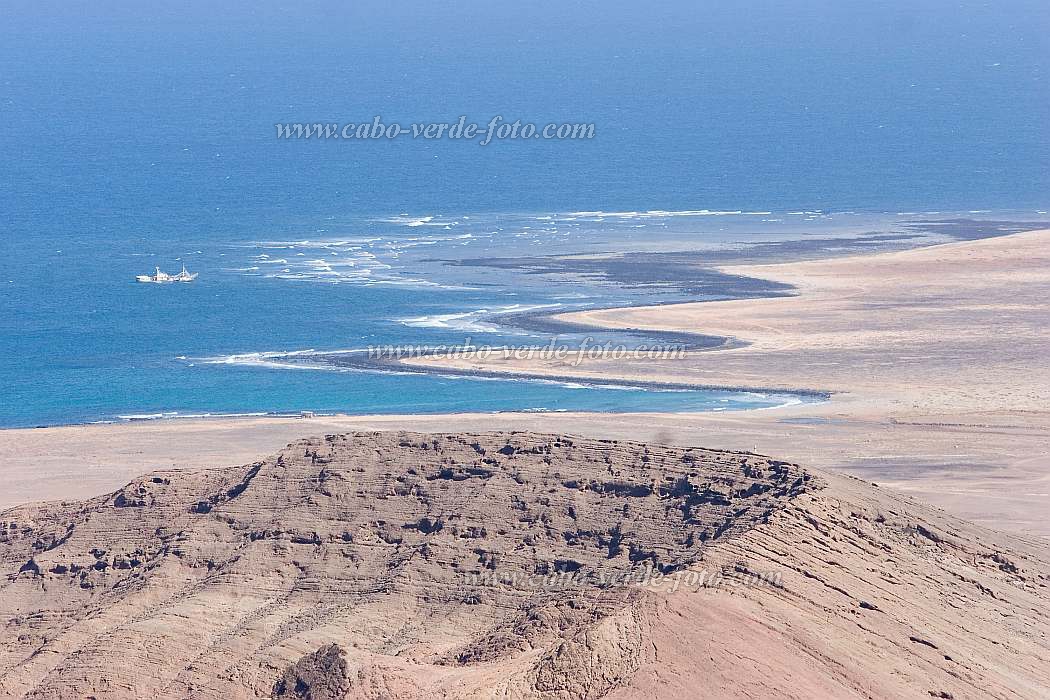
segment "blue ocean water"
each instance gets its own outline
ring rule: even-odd
[[[371,344],[509,340],[492,316],[539,306],[553,309],[673,300],[678,296],[576,277],[538,276],[501,269],[449,266],[442,261],[476,257],[731,247],[743,243],[896,230],[915,217],[1039,218],[1048,206],[1050,15],[1042,3],[925,3],[920,7],[821,2],[740,7],[670,3],[643,10],[624,3],[494,5],[470,2],[391,5],[173,3],[161,9],[120,2],[74,3],[9,2],[0,9],[0,382],[0,426],[102,421],[133,414],[320,410],[364,413],[530,409],[685,410],[770,405],[783,396],[586,387],[397,374],[276,368],[266,363],[267,352],[361,348]],[[277,140],[278,122],[453,121],[463,114],[483,123],[495,115],[535,122],[593,122],[592,140],[477,143],[404,139],[358,142]],[[201,275],[191,286],[135,285],[133,275],[185,265]]]

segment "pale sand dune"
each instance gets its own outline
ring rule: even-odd
[[[484,365],[484,369],[589,376],[608,376],[715,385],[817,390],[849,393],[836,403],[850,402],[850,410],[879,415],[1044,410],[1046,391],[1050,386],[1050,303],[1050,234],[1049,230],[891,253],[797,263],[722,268],[728,272],[762,277],[796,285],[798,296],[768,299],[704,302],[568,313],[559,318],[598,327],[656,329],[728,336],[748,342],[748,346],[693,354],[686,360],[587,360],[574,369],[568,360],[556,363],[498,358]],[[457,365],[482,367],[477,360],[455,360]]]
[[[682,420],[660,417],[675,438],[683,427],[704,444],[780,455],[812,465],[847,471],[909,490],[960,515],[999,527],[1050,535],[1044,513],[1050,511],[1050,300],[1050,231],[1042,230],[970,242],[961,242],[893,253],[797,263],[726,268],[730,272],[770,278],[797,286],[798,297],[701,303],[583,312],[563,315],[568,320],[606,327],[643,328],[725,335],[748,342],[746,347],[690,354],[686,360],[586,360],[576,368],[565,362],[495,358],[488,361],[440,359],[440,363],[466,369],[602,378],[614,377],[711,385],[837,391],[829,404],[739,415],[696,415]],[[799,416],[831,419],[828,423],[802,425],[782,422]]]

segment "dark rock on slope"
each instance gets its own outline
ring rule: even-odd
[[[295,442],[272,459],[239,468],[159,472],[138,479],[117,493],[83,502],[26,506],[4,512],[0,524],[0,695],[37,698],[100,697],[302,698],[497,697],[515,698],[694,697],[703,691],[725,697],[912,697],[940,692],[962,697],[1043,697],[1050,685],[1047,567],[1038,546],[984,531],[854,480],[813,474],[791,464],[754,455],[522,433],[470,435],[365,432]]]

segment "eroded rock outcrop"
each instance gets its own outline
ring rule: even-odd
[[[850,621],[834,633],[878,659],[900,650],[903,670],[915,661],[914,683],[895,671],[883,687],[889,694],[922,688],[956,694],[982,680],[1003,697],[1023,696],[1004,674],[988,669],[1013,657],[988,631],[964,653],[952,654],[951,676],[923,656],[943,652],[941,629],[957,607],[961,625],[978,613],[990,624],[1013,614],[1045,629],[1046,569],[1039,556],[1007,542],[983,543],[961,525],[866,486],[756,455],[533,434],[428,435],[392,432],[333,435],[294,443],[271,459],[238,468],[150,473],[112,495],[77,503],[24,506],[0,516],[0,563],[4,574],[0,613],[0,692],[15,697],[345,698],[490,697],[584,700],[660,690],[654,697],[690,696],[705,679],[720,678],[722,695],[734,696],[725,674],[740,673],[735,690],[777,687],[778,674],[798,670],[786,662],[746,678],[748,664],[723,654],[740,633],[775,647],[788,636],[814,667],[812,687],[862,697],[865,681],[813,639],[835,620]],[[1034,670],[1013,676],[1038,689],[1047,642],[1036,635],[1010,645]]]

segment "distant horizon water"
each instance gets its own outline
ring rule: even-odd
[[[774,405],[793,396],[430,376],[345,366],[274,368],[287,352],[357,350],[373,345],[459,342],[518,343],[549,334],[537,315],[549,311],[774,293],[769,284],[726,280],[693,264],[833,255],[852,250],[880,250],[995,233],[952,220],[1044,221],[1050,205],[1050,12],[1039,2],[878,4],[843,1],[748,5],[669,2],[646,8],[622,1],[504,5],[471,1],[387,4],[187,2],[160,6],[114,0],[91,3],[13,0],[0,9],[0,301],[0,427],[81,423],[132,415],[330,411],[365,413],[524,410],[716,410]],[[495,115],[532,124],[593,124],[592,139],[493,139],[486,146],[444,138],[280,139],[275,124],[371,121],[375,115],[407,125],[470,121],[484,128]],[[138,285],[133,278],[157,268],[176,273],[183,265],[200,276],[192,284]],[[620,266],[599,262],[618,253],[630,257]]]

